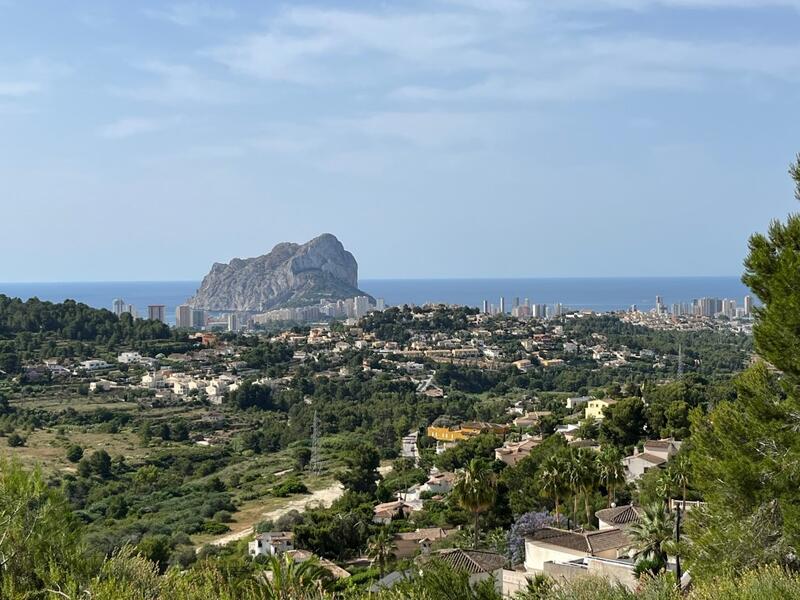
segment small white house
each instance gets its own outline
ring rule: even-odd
[[[114,386],[114,383],[110,381],[103,379],[99,379],[101,380],[94,381],[89,384],[89,388],[90,392],[103,392],[111,390]]]
[[[112,365],[103,360],[97,359],[90,359],[80,363],[80,368],[86,371],[96,371],[108,369],[112,368]]]
[[[455,474],[451,472],[432,472],[423,487],[423,491],[429,492],[435,495],[443,495],[447,494],[452,490],[455,480]]]
[[[138,352],[122,352],[117,358],[118,363],[123,364],[136,364],[142,361],[142,355]]]
[[[254,540],[248,543],[248,552],[251,557],[262,555],[268,556],[279,555],[290,550],[294,550],[293,541],[293,532],[268,532],[257,535]]]
[[[141,380],[141,386],[146,388],[153,389],[164,388],[166,384],[165,380],[162,374],[158,372],[152,372],[144,375]]]

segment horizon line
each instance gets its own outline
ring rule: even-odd
[[[741,279],[741,274],[724,274],[722,275],[589,275],[516,276],[496,277],[481,276],[433,277],[371,277],[359,278],[359,282],[368,281],[459,281],[548,280],[583,279],[588,280],[617,279],[709,279],[735,278]],[[106,280],[92,280],[48,280],[0,281],[0,285],[21,285],[44,284],[48,285],[69,284],[146,284],[169,283],[201,283],[203,279],[159,279],[141,280],[137,279],[125,280],[118,279]]]

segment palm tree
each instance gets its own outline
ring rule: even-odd
[[[396,547],[392,537],[389,533],[387,528],[383,527],[368,541],[367,555],[371,560],[373,565],[377,563],[379,569],[380,577],[384,577],[386,565],[391,558]]]
[[[667,470],[659,472],[655,485],[655,490],[659,497],[663,499],[666,506],[668,507],[672,490],[673,484],[672,474]]]
[[[270,556],[267,566],[272,573],[264,589],[266,600],[295,600],[303,598],[321,597],[323,592],[332,580],[332,575],[313,558],[302,562],[296,562],[288,553],[281,556]]]
[[[682,509],[685,509],[685,505],[687,493],[687,488],[689,483],[691,466],[688,456],[685,454],[680,454],[671,461],[669,467],[669,471],[671,475],[672,483],[682,491]]]
[[[553,499],[555,504],[555,509],[556,523],[560,523],[560,501],[561,495],[565,490],[565,475],[566,467],[565,462],[562,457],[554,454],[546,458],[542,465],[541,470],[539,474],[542,491],[545,496]]]
[[[453,488],[453,495],[460,506],[473,514],[475,526],[473,547],[477,547],[479,530],[479,515],[487,510],[494,504],[496,491],[496,479],[494,473],[484,460],[473,458],[465,469],[460,472]]]
[[[590,501],[590,497],[596,486],[598,480],[594,452],[581,447],[576,453],[575,457],[580,484],[584,499],[584,506],[587,525],[591,525],[592,519],[592,513]]]
[[[636,550],[634,556],[638,561],[646,561],[652,564],[651,572],[655,575],[666,567],[667,559],[667,553],[666,549],[671,543],[674,530],[674,518],[659,501],[645,507],[637,522],[631,524],[628,528],[627,533],[632,542],[631,547]]]
[[[572,510],[572,517],[573,521],[577,522],[578,503],[582,476],[578,462],[576,459],[576,453],[573,451],[569,453],[564,465],[565,470],[564,473],[566,482],[571,492],[573,505]]]
[[[621,454],[614,446],[606,446],[597,456],[597,469],[600,480],[606,488],[608,492],[608,508],[614,502],[616,485],[624,481],[624,468],[621,461]]]

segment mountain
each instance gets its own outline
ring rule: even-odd
[[[278,244],[267,254],[259,257],[243,259],[235,258],[228,264],[215,263],[203,280],[196,294],[187,302],[194,308],[225,311],[262,311],[289,306],[301,306],[315,304],[324,299],[335,300],[368,295],[357,288],[358,265],[352,254],[344,249],[340,241],[332,234],[324,234],[302,245],[286,242]]]

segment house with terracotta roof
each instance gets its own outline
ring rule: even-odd
[[[348,578],[352,575],[347,571],[329,560],[318,556],[310,551],[302,550],[291,550],[286,552],[286,555],[291,557],[296,563],[301,563],[314,558],[320,566],[330,572],[335,579],[343,579]]]
[[[643,449],[640,453],[636,446],[633,455],[623,458],[623,465],[625,469],[625,473],[626,481],[631,482],[636,480],[640,477],[648,470],[652,468],[661,468],[678,452],[682,443],[671,438],[659,440],[649,440],[644,443]]]
[[[597,557],[615,559],[625,555],[630,544],[630,540],[622,529],[611,528],[595,531],[572,531],[550,527],[545,527],[525,537],[525,570],[530,573],[540,573],[544,571],[544,564],[551,562],[568,562],[579,558],[590,557]]]
[[[454,548],[433,552],[419,557],[417,561],[422,564],[434,559],[444,562],[455,570],[468,572],[470,583],[474,583],[490,577],[502,570],[509,561],[504,555],[487,551]]]
[[[454,485],[456,477],[454,473],[445,471],[444,472],[436,471],[437,472],[431,471],[429,478],[422,487],[422,491],[426,491],[436,495],[441,495],[448,494],[452,489]]]
[[[518,442],[505,442],[503,446],[495,449],[495,458],[510,466],[514,466],[525,457],[527,457],[534,448],[541,443],[542,440],[530,437]]]
[[[598,530],[610,529],[614,528],[621,529],[639,520],[640,515],[644,512],[640,506],[624,505],[604,509],[597,511],[595,515],[599,523]]]
[[[399,533],[394,536],[394,542],[395,548],[394,553],[395,557],[399,559],[412,557],[419,553],[426,554],[430,552],[433,543],[446,538],[454,530],[446,530],[442,528],[435,527],[429,528],[418,529],[412,532]]]
[[[379,504],[373,508],[373,522],[376,523],[386,525],[390,524],[394,519],[407,518],[415,507],[401,500]]]

